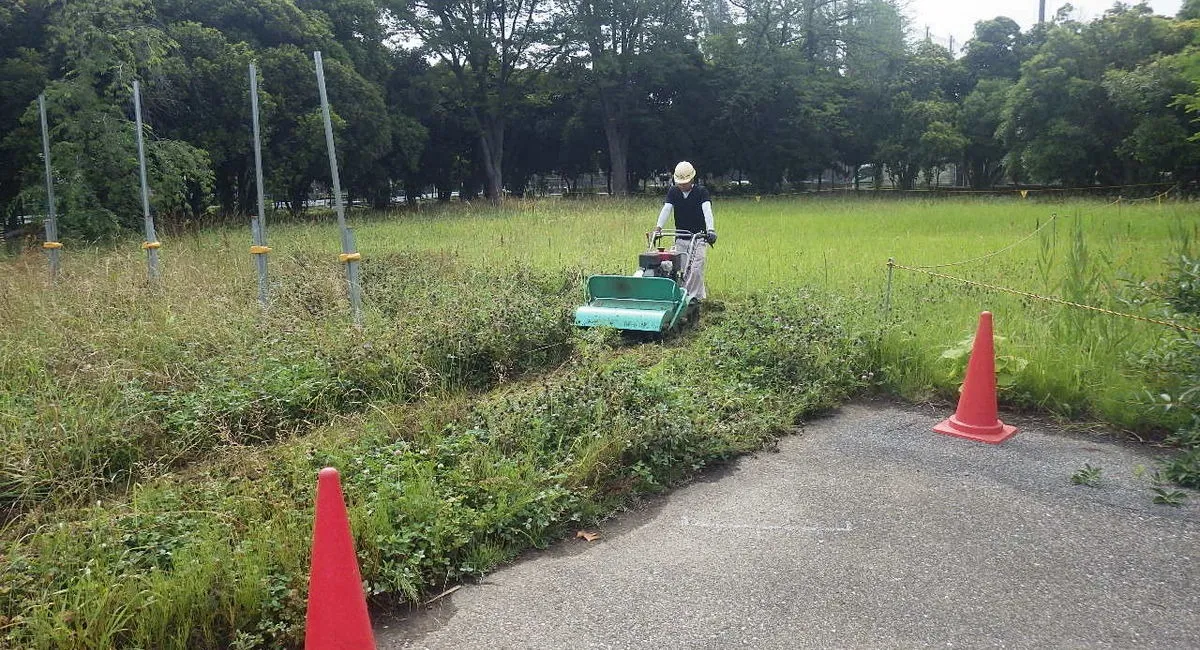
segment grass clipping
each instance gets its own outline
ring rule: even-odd
[[[478,576],[529,547],[541,547],[620,508],[632,495],[660,490],[713,463],[767,447],[805,415],[833,406],[857,389],[868,357],[865,341],[845,331],[818,298],[804,293],[765,296],[707,315],[704,327],[662,344],[622,345],[616,332],[594,331],[581,335],[569,362],[549,375],[500,388],[475,399],[459,397],[377,408],[349,423],[270,447],[224,450],[224,460],[136,487],[119,502],[31,517],[7,535],[0,578],[0,638],[11,647],[118,647],[205,648],[299,647],[302,641],[313,494],[317,469],[333,465],[341,470],[363,577],[372,596],[418,601],[454,582]]]

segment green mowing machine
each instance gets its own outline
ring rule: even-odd
[[[648,250],[639,254],[639,269],[631,276],[609,275],[590,276],[587,283],[587,303],[575,310],[575,325],[582,327],[610,327],[626,331],[664,333],[675,329],[698,315],[699,303],[685,291],[686,282],[692,271],[696,248],[704,241],[703,233],[675,230],[664,230],[659,233],[647,234]],[[688,244],[681,250],[673,250],[658,246],[660,240],[668,237]]]

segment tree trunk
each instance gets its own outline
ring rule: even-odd
[[[230,169],[230,165],[222,165],[217,169],[215,188],[216,197],[223,214],[230,215],[238,215],[240,206],[237,199],[239,178],[236,170]]]
[[[485,124],[481,130],[480,140],[483,156],[484,169],[486,176],[486,192],[489,199],[494,203],[500,203],[503,199],[503,182],[502,169],[503,147],[505,124],[503,119],[494,119]]]
[[[610,102],[603,102],[605,110],[608,114],[604,122],[604,129],[609,149],[611,170],[610,175],[611,193],[616,196],[624,196],[628,194],[628,158],[629,132],[622,120],[610,109]]]
[[[236,215],[257,214],[257,186],[253,167],[242,164],[238,172],[237,189],[237,201]]]
[[[389,208],[391,204],[391,193],[390,188],[385,185],[381,185],[373,189],[371,196],[372,207],[377,210],[381,210]]]
[[[293,217],[298,217],[305,209],[304,203],[307,197],[308,191],[310,187],[310,182],[295,182],[292,187],[289,211]]]

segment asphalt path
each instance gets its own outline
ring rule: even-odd
[[[595,542],[572,538],[520,560],[425,607],[375,620],[378,648],[853,648],[938,647],[1200,648],[1200,493],[1179,508],[1153,503],[1154,450],[1096,434],[1070,434],[1051,424],[1004,417],[1022,431],[996,447],[937,434],[929,429],[947,413],[886,403],[857,403],[817,420],[782,441],[778,451],[749,456],[604,523]],[[1072,484],[1069,478],[1086,464],[1102,468],[1097,488]]]

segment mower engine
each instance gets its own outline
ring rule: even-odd
[[[639,269],[634,275],[638,277],[661,277],[668,278],[679,283],[683,267],[683,254],[677,251],[659,248],[655,250],[639,253]]]

